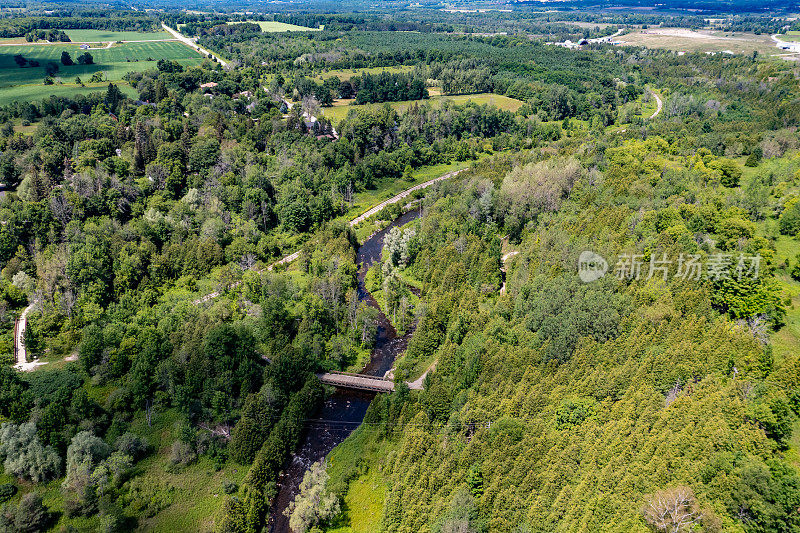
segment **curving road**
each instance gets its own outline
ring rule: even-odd
[[[182,42],[193,49],[197,50],[206,57],[210,55],[214,58],[225,68],[229,68],[229,63],[218,56],[217,55],[198,45],[192,40],[175,30],[171,28],[162,22],[163,29],[168,32],[176,39]]]

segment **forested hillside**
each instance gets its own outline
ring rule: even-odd
[[[545,44],[549,38],[613,36],[616,23],[702,24],[701,16],[561,14],[447,14],[423,10],[416,21],[387,16],[298,13],[275,15],[76,11],[5,17],[0,26],[7,36],[75,29],[74,17],[87,19],[81,28],[127,30],[182,27],[227,62],[204,56],[186,64],[163,57],[92,94],[17,102],[0,107],[0,531],[337,532],[513,533],[563,531],[671,531],[794,532],[800,530],[800,95],[797,64],[755,54],[682,54],[595,42],[573,49]],[[325,379],[354,373],[393,392],[338,390]],[[736,16],[719,25],[774,28],[781,19]],[[267,32],[260,23],[292,23],[315,29],[292,34]]]

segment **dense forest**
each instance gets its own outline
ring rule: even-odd
[[[144,13],[139,14],[128,11],[86,10],[77,10],[66,12],[51,13],[46,16],[22,16],[0,17],[0,37],[19,37],[40,30],[89,29],[149,31],[155,30],[159,25],[156,18]]]
[[[570,35],[565,22],[689,24],[699,18],[587,13],[530,14],[508,17],[521,31],[492,35],[503,17],[486,12],[418,18],[415,27],[398,15],[292,13],[254,16],[171,12],[158,15],[231,62],[187,65],[167,58],[88,94],[10,103],[0,108],[0,528],[4,531],[180,531],[255,532],[283,526],[297,533],[414,532],[676,531],[789,532],[800,530],[800,334],[800,91],[795,64],[755,55],[704,54],[593,44],[579,50],[544,45],[545,37]],[[150,30],[161,26],[155,14],[112,10],[104,20],[79,10],[52,16],[0,18],[2,36],[59,38],[65,29]],[[392,385],[392,393],[344,396],[318,379],[324,372],[365,372],[386,345],[398,358],[372,376]],[[344,433],[319,460],[300,460],[317,426],[336,422]],[[365,404],[362,420],[326,419],[337,400]],[[292,34],[262,32],[258,20],[325,28]],[[727,22],[772,30],[778,18],[732,16]],[[290,468],[300,463],[297,490],[285,497]],[[374,262],[365,262],[366,242],[378,247]],[[612,28],[581,30],[580,35],[612,35]],[[484,35],[459,32],[484,20]],[[587,253],[592,260],[594,279],[584,279]],[[24,316],[23,343],[15,338]]]

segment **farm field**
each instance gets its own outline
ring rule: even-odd
[[[15,101],[38,101],[52,96],[69,97],[79,94],[85,94],[100,90],[105,91],[109,83],[91,84],[86,84],[83,88],[70,80],[70,83],[66,83],[58,85],[46,85],[42,84],[34,85],[23,85],[4,88],[0,88],[0,106],[8,104]],[[118,84],[119,89],[126,95],[133,98],[137,98],[137,91],[125,82]]]
[[[664,49],[687,52],[729,52],[747,54],[757,51],[761,54],[771,55],[779,53],[769,35],[758,35],[751,33],[735,33],[700,31],[696,31],[680,28],[665,28],[638,31],[621,35],[617,40],[623,45],[630,45]]]
[[[23,45],[27,43],[26,39],[23,37],[10,37],[6,38],[0,38],[0,46],[23,44]]]
[[[258,24],[263,32],[272,32],[276,33],[281,32],[314,31],[320,31],[320,28],[313,28],[275,21],[246,21],[248,22]],[[230,24],[234,24],[237,22],[233,22]]]
[[[74,29],[65,31],[73,42],[98,42],[121,41],[155,41],[159,40],[172,39],[171,35],[164,31],[152,32],[120,31],[112,31],[88,29]]]
[[[555,23],[574,26],[585,29],[596,29],[594,28],[604,29],[613,25],[609,23],[592,22],[574,21],[558,21]]]
[[[394,109],[402,113],[411,105],[415,103],[419,104],[427,102],[435,106],[446,100],[458,104],[465,104],[471,101],[477,104],[487,104],[495,106],[501,109],[514,112],[522,106],[523,102],[506,96],[488,93],[483,94],[444,96],[434,96],[427,100],[421,100],[394,102],[387,103]],[[350,110],[372,107],[378,107],[385,104],[381,103],[358,105],[347,105],[353,100],[339,100],[333,107],[325,108],[321,111],[320,116],[327,118],[335,125],[342,121],[347,115]]]
[[[777,35],[777,38],[782,41],[791,42],[800,41],[800,31],[792,30],[794,31],[788,31],[784,34]]]
[[[150,43],[126,43],[106,49],[90,50],[95,62],[90,65],[79,65],[65,66],[60,63],[61,52],[65,50],[71,54],[74,61],[81,52],[78,44],[10,46],[0,48],[0,104],[22,99],[31,99],[33,94],[44,96],[55,94],[69,95],[87,91],[105,88],[105,84],[86,88],[74,84],[75,76],[81,77],[85,84],[94,72],[103,72],[105,79],[109,81],[118,81],[128,72],[154,68],[159,59],[171,59],[185,65],[199,63],[201,58],[196,52],[179,42],[154,42]],[[45,66],[52,62],[60,66],[55,78],[56,85],[47,86],[42,83],[46,75]],[[15,54],[22,54],[25,59],[38,61],[41,66],[20,68],[13,59]],[[57,84],[59,80],[72,85],[72,89]]]

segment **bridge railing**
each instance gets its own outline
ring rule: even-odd
[[[385,378],[342,372],[331,372],[327,373],[317,374],[318,378],[324,383],[335,386],[346,388],[379,392],[390,392],[394,390],[394,382]]]

